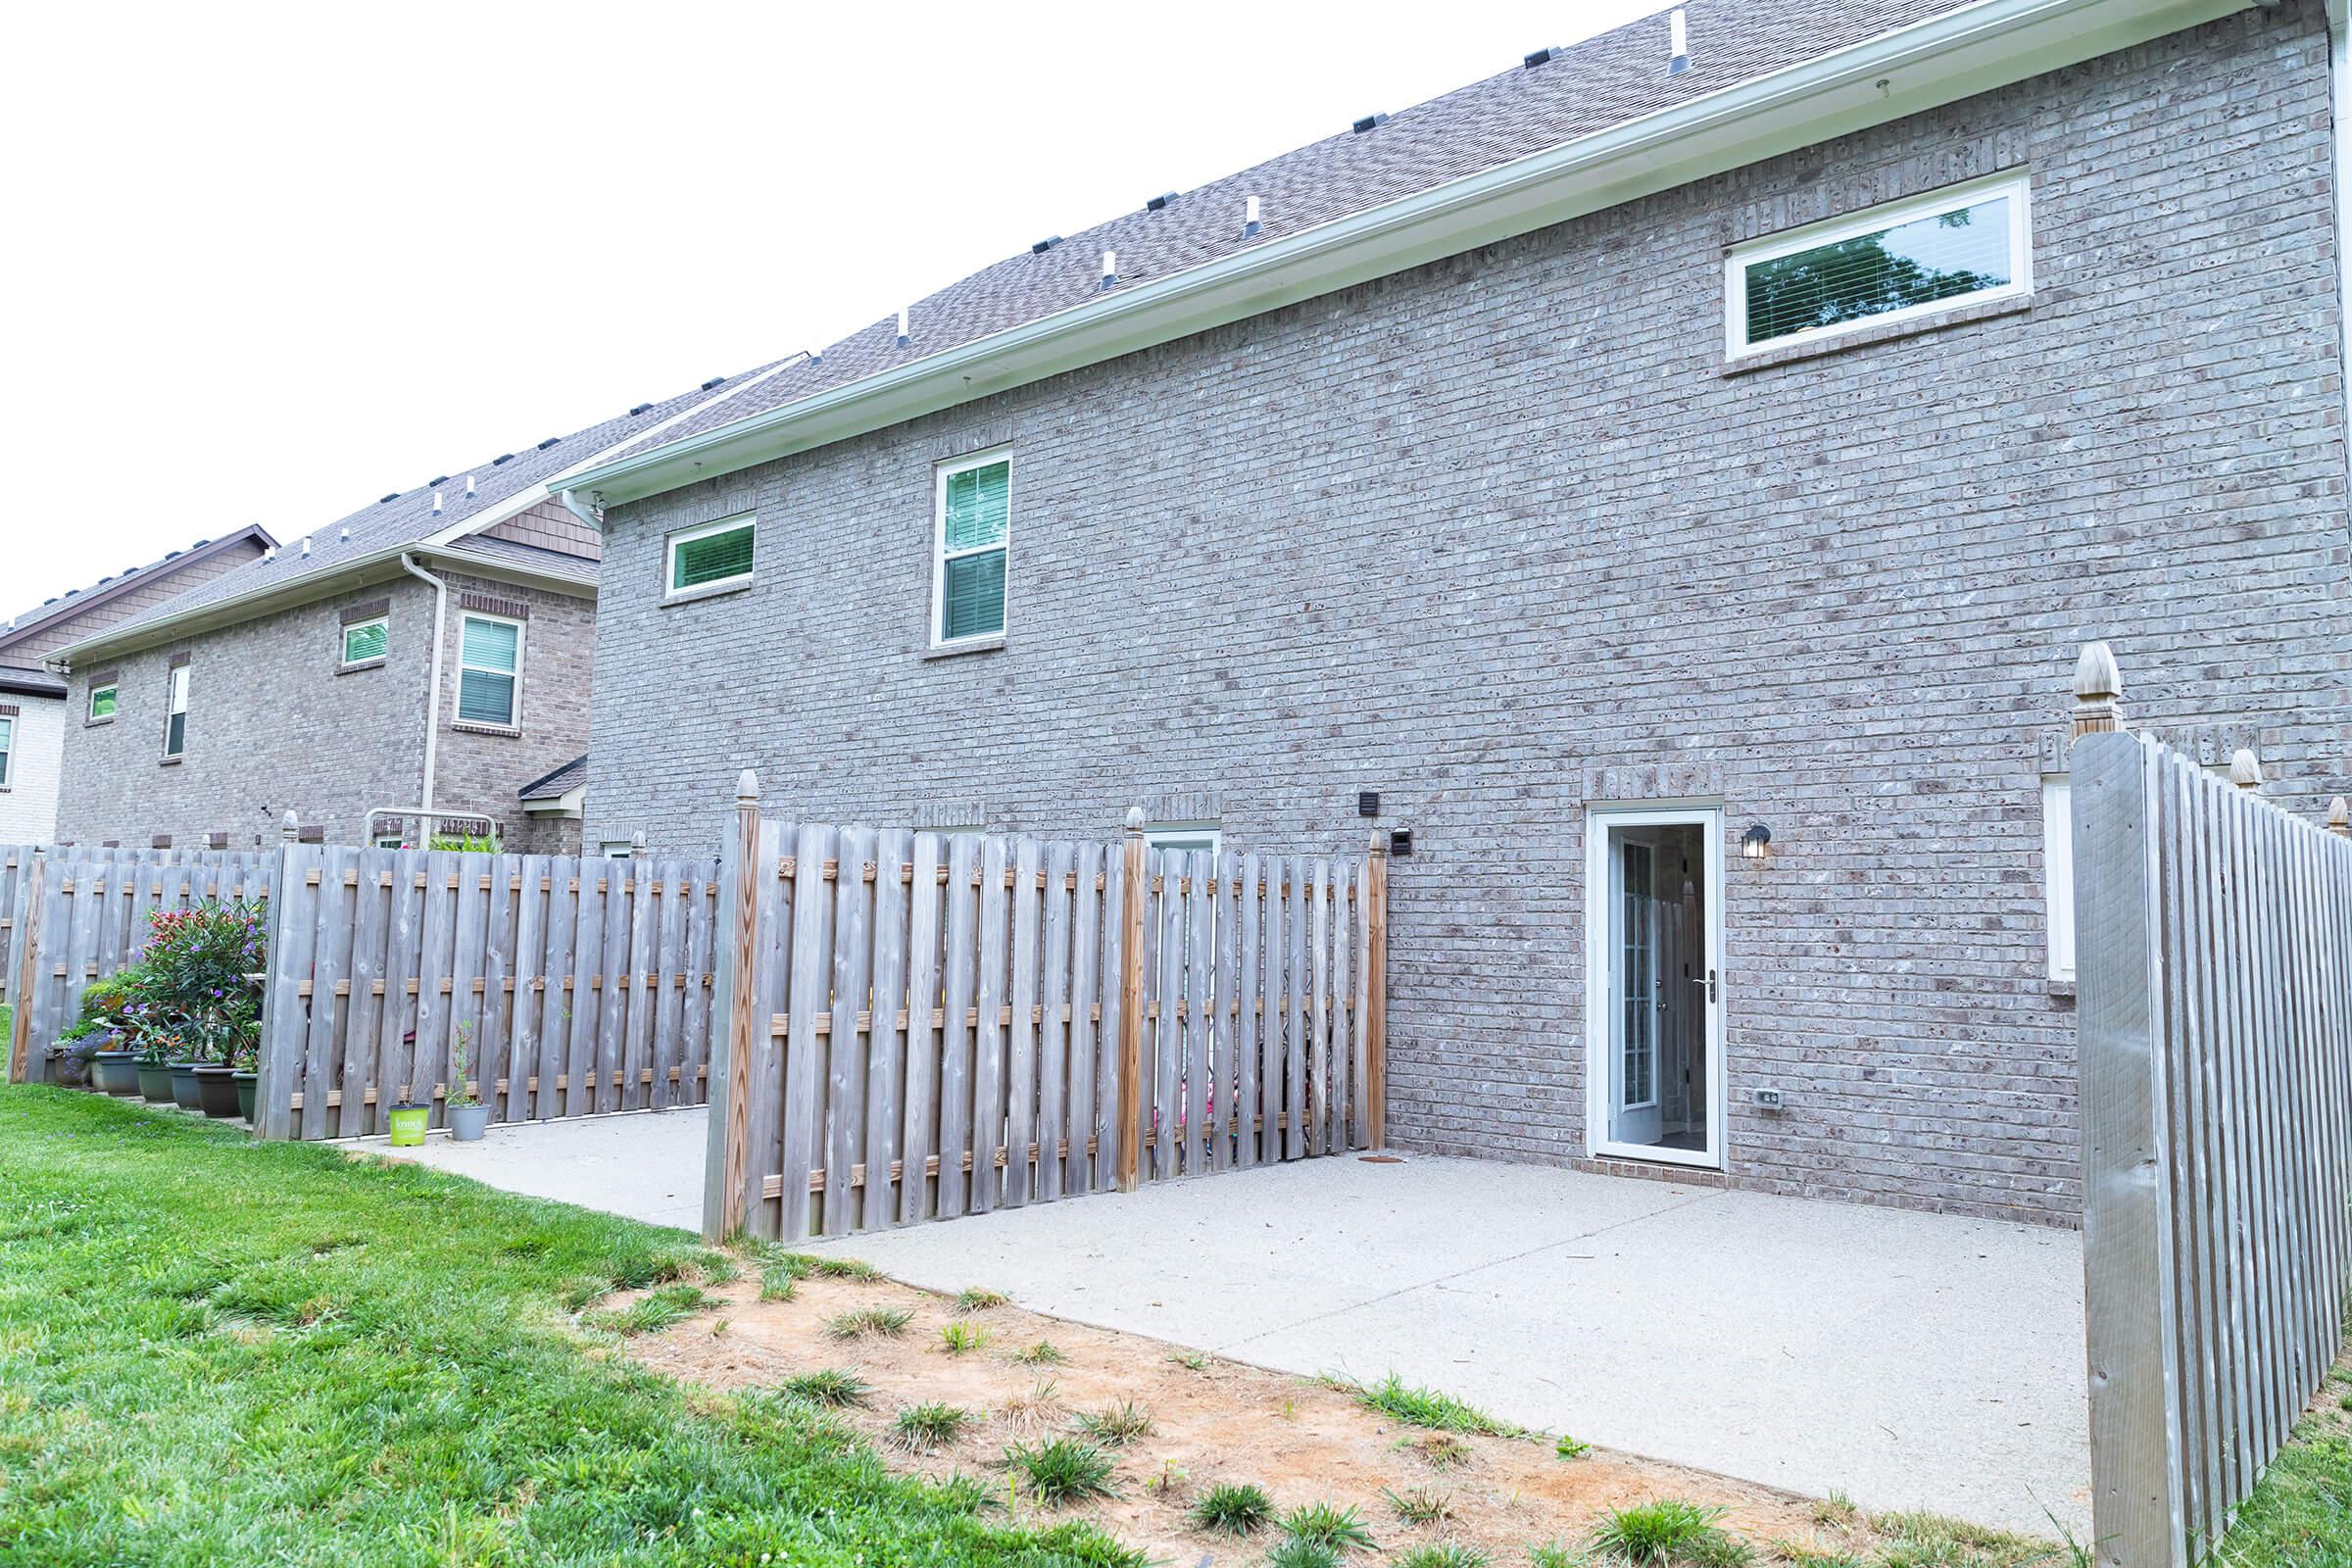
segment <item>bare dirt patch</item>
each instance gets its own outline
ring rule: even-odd
[[[1525,1563],[1531,1544],[1583,1543],[1608,1510],[1662,1497],[1726,1509],[1720,1524],[1764,1548],[1774,1541],[1853,1544],[1810,1500],[1698,1470],[1599,1449],[1563,1460],[1551,1437],[1433,1436],[1359,1405],[1348,1393],[1307,1380],[1193,1353],[1165,1342],[1055,1320],[1006,1304],[963,1312],[952,1300],[885,1280],[801,1278],[790,1300],[760,1301],[757,1277],[715,1290],[725,1303],[663,1332],[630,1338],[626,1352],[659,1371],[716,1390],[773,1389],[797,1374],[851,1367],[873,1389],[865,1403],[841,1412],[894,1469],[942,1478],[960,1471],[1007,1492],[1020,1521],[1083,1513],[1155,1559],[1189,1567],[1257,1561],[1276,1538],[1271,1528],[1242,1541],[1195,1528],[1189,1513],[1200,1494],[1219,1483],[1255,1483],[1281,1513],[1316,1501],[1356,1508],[1382,1550],[1396,1555],[1425,1543],[1450,1542],[1491,1553],[1496,1565]],[[1078,1418],[1131,1402],[1148,1412],[1152,1430],[1114,1448],[1116,1496],[1059,1511],[1038,1504],[1004,1467],[1008,1445],[1081,1433]],[[930,1402],[958,1406],[973,1417],[952,1444],[913,1453],[890,1440],[900,1411]],[[869,1307],[909,1312],[904,1333],[837,1340],[828,1323]],[[1408,1523],[1395,1499],[1444,1499],[1444,1520]],[[979,1347],[952,1354],[942,1331],[960,1321],[986,1333]],[[1014,1356],[1043,1343],[1060,1353],[1058,1364],[1030,1364]]]

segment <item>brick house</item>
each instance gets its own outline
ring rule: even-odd
[[[307,834],[332,843],[417,842],[429,817],[445,832],[495,833],[512,849],[576,852],[579,813],[527,809],[523,791],[586,750],[600,536],[547,488],[746,382],[738,376],[449,473],[380,500],[131,617],[75,638],[54,656],[72,677],[57,836],[62,842],[244,847],[272,840],[287,810]]]
[[[70,644],[148,612],[173,598],[260,557],[275,543],[262,527],[251,526],[217,539],[205,539],[162,558],[55,597],[0,625],[0,843],[44,845],[54,840],[68,723],[68,686],[48,662]]]
[[[2080,1206],[2063,721],[2079,644],[2109,638],[2135,678],[2132,719],[2216,753],[2257,745],[2278,798],[2304,810],[2352,786],[2338,122],[2343,28],[2317,0],[1693,1],[992,267],[567,481],[601,514],[606,548],[587,807],[589,836],[712,850],[742,766],[779,816],[1107,837],[1137,802],[1163,836],[1321,853],[1410,830],[1391,877],[1390,1130],[1406,1147],[2067,1224]]]

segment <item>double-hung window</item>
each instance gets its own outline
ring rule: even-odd
[[[756,517],[748,513],[671,534],[667,540],[664,596],[670,597],[750,583],[754,574]]]
[[[14,731],[15,718],[11,716],[0,716],[0,788],[9,787],[13,776]]]
[[[1727,257],[1727,350],[1732,358],[1847,333],[1869,325],[1924,316],[1960,304],[2025,294],[2032,290],[2028,177],[2022,172],[1885,205],[1737,247]]]
[[[462,617],[458,715],[461,722],[510,728],[518,726],[518,699],[524,630],[521,620],[469,612]]]
[[[937,473],[932,643],[937,648],[1001,636],[1005,628],[1006,562],[1010,523],[1010,456],[998,451],[941,466]]]
[[[116,713],[118,699],[118,685],[111,682],[93,686],[88,694],[87,720],[94,723],[111,719]]]
[[[345,625],[342,630],[342,663],[348,666],[376,662],[385,659],[388,653],[388,616],[381,615]]]
[[[189,665],[183,663],[173,666],[170,673],[167,729],[165,752],[166,758],[180,758],[185,751],[190,673]]]

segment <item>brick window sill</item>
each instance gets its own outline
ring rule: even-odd
[[[1832,337],[1764,349],[1724,362],[1717,373],[1728,378],[1807,360],[1850,351],[1995,318],[2032,312],[2036,296],[2029,293],[1994,300],[1965,303],[1945,311],[1862,327]]]
[[[471,721],[459,720],[452,723],[452,729],[460,733],[510,738],[519,738],[522,732],[519,726],[489,724]]]
[[[84,727],[90,728],[110,726],[116,721],[114,715],[108,715],[103,717],[85,718]]]
[[[384,668],[388,662],[388,658],[379,658],[371,660],[338,664],[335,670],[337,676],[360,672]]]
[[[172,767],[181,765],[184,761],[184,756],[168,756],[159,759],[159,766],[166,767]]]
[[[664,595],[659,603],[661,608],[668,609],[747,592],[757,585],[756,578],[742,581],[709,585],[670,592]]]
[[[964,656],[1002,652],[1006,646],[1005,636],[1000,635],[968,639],[950,644],[935,646],[924,651],[917,657],[924,662]]]

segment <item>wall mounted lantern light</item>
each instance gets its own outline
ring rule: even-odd
[[[1740,847],[1742,858],[1752,861],[1761,861],[1766,858],[1772,838],[1769,828],[1759,822],[1747,828],[1740,838]]]

